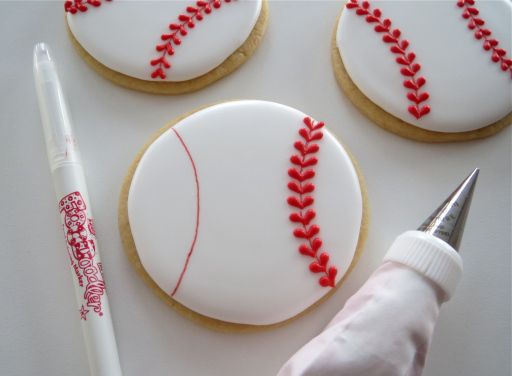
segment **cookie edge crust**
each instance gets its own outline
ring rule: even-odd
[[[200,76],[189,80],[176,82],[162,81],[152,81],[139,79],[114,70],[104,65],[89,54],[74,36],[65,17],[65,21],[67,33],[72,44],[80,56],[92,69],[105,78],[121,86],[126,88],[153,94],[174,95],[187,93],[196,91],[210,85],[233,72],[250,58],[260,44],[266,30],[268,23],[268,0],[262,0],[261,10],[255,25],[248,37],[241,46],[228,57],[219,65],[208,72]]]
[[[128,213],[128,197],[132,179],[140,161],[146,151],[159,137],[173,126],[189,116],[197,112],[217,104],[228,103],[233,101],[228,101],[205,106],[179,116],[154,133],[149,140],[139,151],[130,166],[121,188],[118,211],[118,226],[124,250],[131,264],[146,283],[159,297],[183,316],[196,323],[216,331],[245,333],[258,331],[280,327],[299,318],[312,311],[335,293],[348,277],[360,259],[367,236],[369,224],[369,211],[366,186],[358,164],[350,151],[341,143],[350,158],[358,177],[362,199],[362,215],[358,241],[353,257],[348,269],[335,287],[314,303],[303,311],[296,315],[283,321],[266,325],[256,325],[227,322],[203,315],[188,308],[169,296],[165,291],[161,289],[145,270],[139,258],[130,227]]]
[[[478,129],[464,132],[439,132],[423,129],[407,122],[387,112],[372,101],[360,90],[350,77],[343,63],[342,57],[337,45],[337,30],[339,26],[341,16],[346,7],[344,5],[337,17],[331,40],[331,60],[335,76],[338,83],[345,94],[357,109],[370,120],[382,128],[399,136],[417,141],[431,143],[440,143],[470,141],[485,138],[493,135],[504,129],[512,123],[512,111],[499,120],[493,123]]]

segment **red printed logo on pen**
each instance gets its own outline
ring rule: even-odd
[[[101,298],[105,293],[105,284],[102,275],[102,271],[101,264],[96,261],[96,244],[95,233],[92,219],[87,218],[86,206],[82,195],[78,191],[67,195],[60,200],[59,205],[59,210],[63,218],[65,235],[69,254],[72,266],[78,280],[79,286],[83,288],[84,292],[83,296],[84,300],[80,312],[81,319],[86,320],[88,311],[92,311],[99,316],[103,315]]]

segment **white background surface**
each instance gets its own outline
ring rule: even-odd
[[[253,58],[232,75],[197,93],[175,97],[152,96],[117,87],[90,70],[74,51],[65,33],[62,2],[0,2],[0,188],[0,232],[1,244],[0,279],[0,375],[89,375],[53,188],[49,172],[32,77],[32,45],[44,40],[53,47],[69,101],[86,171],[124,375],[272,375],[302,345],[319,332],[376,267],[395,236],[420,224],[475,166],[482,168],[462,245],[465,274],[454,299],[443,307],[427,362],[424,376],[510,376],[511,332],[511,128],[489,139],[459,144],[431,145],[405,140],[384,131],[369,122],[349,102],[337,86],[330,66],[330,40],[340,2],[270,2],[270,24],[265,39]],[[223,334],[209,331],[182,318],[154,295],[133,270],[123,252],[117,229],[117,208],[120,185],[133,156],[153,132],[175,116],[204,104],[236,98],[268,99],[291,105],[323,121],[348,145],[358,159],[366,179],[372,212],[369,236],[362,259],[344,287],[313,313],[280,329],[254,334]]]

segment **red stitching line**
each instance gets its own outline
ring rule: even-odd
[[[191,154],[183,139],[176,130],[172,128],[186,152],[192,165],[195,180],[196,190],[196,221],[194,235],[192,243],[190,248],[183,268],[175,287],[171,294],[171,298],[175,295],[181,283],[185,273],[188,267],[189,262],[195,246],[198,234],[199,225],[200,209],[200,198],[199,181],[196,166]]]
[[[306,126],[299,129],[299,134],[304,141],[299,140],[294,143],[294,147],[300,154],[293,154],[289,161],[295,166],[288,170],[288,175],[293,179],[288,184],[288,189],[294,193],[286,199],[289,205],[299,209],[299,212],[292,212],[289,217],[290,221],[301,225],[293,230],[293,235],[299,239],[305,239],[307,243],[303,243],[298,247],[298,251],[303,255],[314,259],[309,266],[311,272],[324,274],[319,280],[320,285],[324,287],[334,287],[337,273],[337,267],[328,265],[330,257],[328,252],[319,250],[322,248],[322,241],[319,235],[320,227],[312,222],[316,216],[316,212],[311,208],[304,210],[314,204],[314,198],[310,195],[305,195],[311,193],[315,190],[315,186],[309,181],[315,177],[315,172],[313,168],[307,168],[314,166],[318,163],[318,159],[312,155],[317,153],[320,148],[318,144],[311,142],[323,139],[323,133],[320,129],[324,126],[324,122],[317,122],[309,117],[305,117],[303,121]]]
[[[192,6],[188,6],[185,13],[183,13],[178,16],[178,23],[172,23],[168,26],[172,33],[168,34],[162,34],[160,39],[166,43],[156,45],[156,51],[161,52],[161,56],[150,61],[150,65],[157,68],[150,74],[152,79],[158,78],[165,79],[166,75],[163,69],[169,69],[171,65],[166,57],[167,55],[172,56],[174,53],[174,47],[181,44],[181,40],[177,35],[186,36],[188,33],[187,28],[191,29],[195,27],[195,21],[199,22],[203,19],[205,15],[209,15],[213,9],[219,9],[223,1],[230,4],[231,0],[208,0],[204,1],[200,0],[196,2],[196,7]]]
[[[77,13],[78,11],[82,12],[86,12],[88,9],[87,3],[88,4],[94,7],[98,7],[102,5],[102,0],[67,0],[69,1],[65,1],[64,6],[65,12],[69,12],[73,14]],[[107,1],[112,1],[110,0],[104,0]]]
[[[400,73],[405,77],[411,77],[403,81],[403,87],[411,90],[406,95],[407,99],[413,103],[408,109],[409,113],[418,119],[428,114],[431,110],[429,105],[424,105],[420,106],[420,104],[429,98],[429,93],[425,91],[421,92],[419,89],[426,84],[426,78],[422,76],[416,77],[421,68],[421,64],[414,63],[416,56],[414,52],[406,52],[409,45],[408,39],[400,39],[401,35],[401,31],[397,28],[393,29],[391,27],[392,23],[390,19],[381,19],[382,13],[380,9],[376,8],[372,10],[369,1],[364,1],[359,4],[359,0],[350,0],[346,5],[347,9],[355,9],[358,16],[366,16],[365,18],[368,23],[376,23],[374,30],[378,33],[384,33],[382,40],[385,43],[392,44],[390,51],[394,54],[398,55],[395,60],[398,64],[404,66],[400,69]]]
[[[475,30],[474,35],[477,40],[484,40],[483,49],[487,51],[492,51],[491,60],[495,63],[500,63],[500,68],[505,72],[509,70],[512,79],[512,59],[506,56],[507,52],[503,49],[498,47],[499,41],[493,38],[490,38],[492,31],[483,27],[485,22],[482,18],[478,17],[479,11],[475,6],[475,0],[459,0],[456,5],[463,9],[462,17],[468,20],[468,29]]]

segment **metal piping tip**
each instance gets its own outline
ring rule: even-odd
[[[458,251],[460,243],[463,233],[467,216],[470,206],[476,181],[480,170],[476,168],[459,186],[428,218],[418,229],[419,230],[430,234],[446,242]]]

